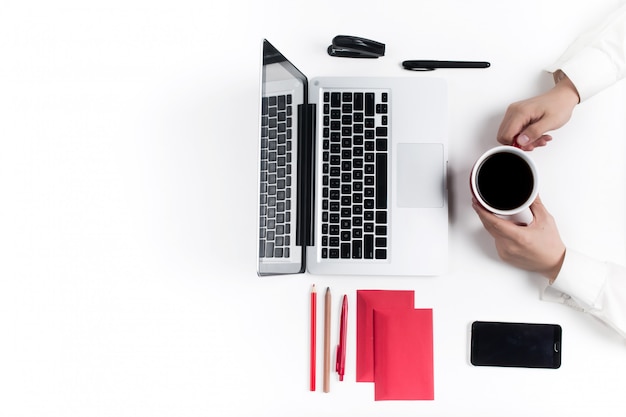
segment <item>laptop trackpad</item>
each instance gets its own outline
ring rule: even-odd
[[[443,207],[445,190],[444,177],[444,164],[443,145],[434,143],[430,144],[420,144],[405,143],[398,144],[397,157],[397,203],[399,207],[416,208],[430,208]]]

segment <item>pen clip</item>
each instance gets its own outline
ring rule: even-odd
[[[404,69],[412,71],[424,72],[427,71],[434,71],[435,69],[436,68],[428,67],[417,66],[413,65],[410,61],[404,61],[402,64]]]

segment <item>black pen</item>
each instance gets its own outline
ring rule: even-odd
[[[408,70],[425,71],[433,70],[437,68],[489,68],[491,63],[483,61],[450,61],[428,60],[407,60],[402,63],[403,67]]]

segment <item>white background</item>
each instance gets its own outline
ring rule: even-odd
[[[0,12],[0,416],[527,416],[584,415],[623,416],[626,411],[626,343],[591,317],[559,305],[538,300],[542,279],[503,264],[471,207],[467,181],[471,164],[484,150],[496,144],[495,135],[507,104],[547,90],[552,78],[541,70],[555,60],[576,37],[620,4],[614,0],[581,1],[545,0],[315,1],[15,1],[3,1]],[[356,75],[438,76],[448,80],[450,108],[450,271],[435,278],[325,277],[306,275],[260,279],[256,275],[256,221],[259,67],[261,38],[266,37],[309,76]],[[566,244],[602,259],[625,263],[625,90],[623,82],[578,106],[570,123],[555,133],[551,145],[532,154],[540,168],[542,199],[556,219]],[[375,402],[372,384],[355,383],[355,299],[356,289],[414,289],[416,307],[434,308],[435,401]],[[468,326],[478,319],[559,323],[563,328],[563,366],[558,370],[475,368],[468,362]],[[334,375],[330,393],[308,392],[308,291],[313,282],[322,289],[329,285],[334,296],[333,338],[336,343],[340,295],[347,293],[351,305],[346,381],[338,383]],[[387,56],[373,61],[329,58],[324,49],[336,34],[360,35],[387,43]],[[488,70],[441,70],[425,75],[401,70],[400,61],[420,58],[492,61]]]

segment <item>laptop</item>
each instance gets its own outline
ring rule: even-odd
[[[346,275],[394,275],[407,276],[440,275],[446,271],[448,251],[447,142],[447,87],[444,79],[417,76],[397,77],[326,77],[309,79],[267,40],[263,40],[261,80],[259,168],[258,271],[259,276],[300,273]]]

